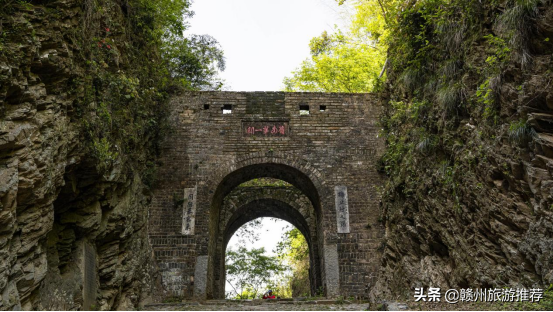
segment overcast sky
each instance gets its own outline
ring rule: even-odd
[[[344,9],[338,6],[335,0],[195,0],[192,5],[192,9],[196,14],[190,21],[191,27],[187,33],[200,35],[207,34],[213,36],[220,43],[225,54],[227,68],[221,76],[227,81],[226,88],[232,91],[278,91],[283,89],[283,78],[289,75],[305,59],[309,56],[309,42],[312,37],[319,36],[324,30],[332,31],[335,25],[344,25],[340,12]]]

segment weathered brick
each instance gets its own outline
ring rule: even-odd
[[[302,221],[311,240],[312,269],[316,276],[311,282],[322,286],[330,295],[366,296],[366,284],[373,282],[380,253],[378,249],[384,231],[378,221],[380,195],[376,189],[383,182],[375,163],[385,148],[382,139],[378,137],[378,119],[381,109],[374,95],[364,94],[253,92],[193,92],[171,99],[171,130],[163,144],[159,172],[159,181],[151,204],[149,230],[151,243],[162,272],[163,283],[168,295],[222,297],[224,249],[230,236],[228,220],[248,220],[243,215],[262,216],[263,212],[247,206],[250,201],[244,200],[236,207],[229,207],[229,198],[237,195],[236,185],[254,178],[269,177],[284,180],[295,186],[294,191],[280,193],[279,200],[292,207],[300,191],[305,206],[295,209],[302,212],[296,216],[291,210],[278,216],[285,218],[297,217],[296,224]],[[194,235],[182,235],[183,207],[179,203],[185,188],[197,188]],[[347,186],[350,233],[338,233],[334,187],[340,185]],[[332,290],[324,270],[333,266],[324,263],[324,246],[336,246],[338,251],[339,281],[339,289]],[[273,190],[250,196],[268,205],[275,204]],[[196,270],[197,257],[208,256],[207,273]],[[300,105],[309,105],[309,115],[300,115]],[[223,108],[232,105],[232,114],[223,114]],[[320,105],[326,105],[325,111],[320,111]]]

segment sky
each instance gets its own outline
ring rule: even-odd
[[[276,255],[273,251],[275,250],[278,242],[279,242],[282,235],[286,230],[290,230],[292,227],[292,225],[286,221],[278,219],[272,218],[259,218],[261,221],[261,225],[260,229],[255,232],[259,235],[259,239],[252,243],[251,241],[245,240],[245,243],[248,248],[258,248],[265,247],[266,254],[272,255]],[[238,235],[233,235],[229,241],[228,247],[236,249],[239,244],[244,244],[244,239],[240,243]]]
[[[309,57],[309,41],[326,30],[331,32],[336,24],[342,28],[346,23],[342,13],[344,8],[338,6],[335,0],[194,0],[192,8],[196,15],[190,20],[189,34],[209,35],[218,40],[225,54],[226,62],[226,70],[220,75],[226,81],[225,90],[232,91],[279,91],[283,89],[283,78],[299,67],[302,61]]]

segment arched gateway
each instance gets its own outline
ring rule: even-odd
[[[312,292],[321,288],[327,296],[366,296],[378,268],[383,231],[380,225],[377,188],[383,180],[376,170],[376,162],[383,148],[383,142],[378,137],[377,121],[381,108],[371,94],[282,93],[278,92],[193,92],[171,99],[171,128],[163,144],[158,176],[150,211],[149,236],[162,276],[162,283],[167,296],[206,298],[223,298],[225,282],[224,257],[226,246],[233,233],[243,224],[258,217],[276,217],[290,222],[302,232],[308,241],[310,252],[310,276]],[[265,177],[287,181],[291,186],[279,187],[238,188],[244,182]]]
[[[215,283],[208,281],[208,297],[224,297],[225,276],[224,263],[224,257],[227,244],[236,230],[246,223],[259,217],[274,217],[287,221],[300,230],[308,242],[310,254],[310,272],[312,293],[322,286],[321,279],[318,233],[320,229],[316,221],[320,218],[320,204],[317,189],[306,175],[300,171],[287,165],[271,163],[260,163],[243,167],[231,173],[219,184],[219,188],[215,194],[211,214],[217,220],[211,220],[211,225],[218,225],[218,228],[210,228],[210,246],[215,249],[212,255],[214,267],[208,271],[208,278],[214,275]],[[242,183],[260,177],[270,177],[291,183],[295,187],[275,187],[267,186],[254,188],[250,187],[237,187]],[[213,294],[209,288],[210,285],[214,285]]]

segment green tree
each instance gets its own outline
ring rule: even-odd
[[[218,73],[225,70],[225,61],[223,52],[219,46],[218,42],[212,37],[207,35],[192,35],[185,38],[177,38],[173,41],[169,41],[164,44],[163,53],[164,58],[171,76],[188,90],[220,90],[223,85],[223,81],[218,77]]]
[[[290,265],[292,272],[291,276],[289,277],[288,288],[289,286],[291,296],[296,297],[310,295],[309,266],[309,248],[306,239],[298,229],[294,227],[284,233],[281,240],[277,245],[277,254],[280,259]]]
[[[259,233],[262,227],[261,220],[264,218],[258,218],[246,223],[237,230],[234,235],[238,238],[239,244],[245,245],[248,240],[252,244],[260,239]]]
[[[271,284],[273,280],[286,270],[277,257],[269,256],[265,254],[265,248],[255,248],[249,249],[241,245],[237,250],[227,250],[226,257],[227,281],[232,289],[232,297],[239,299],[253,299],[262,294],[262,287]]]
[[[133,0],[127,2],[125,8],[129,11],[129,15],[132,16],[132,24],[135,30],[142,33],[146,40],[168,41],[182,36],[188,25],[187,20],[193,16],[193,12],[190,9],[191,1],[187,0]]]
[[[130,6],[130,11],[135,12],[132,25],[146,38],[151,38],[159,48],[161,52],[161,57],[165,66],[166,74],[173,78],[169,81],[171,85],[179,85],[188,90],[220,90],[224,82],[218,77],[219,71],[223,71],[225,67],[224,54],[219,44],[213,37],[206,35],[185,35],[188,26],[188,21],[194,14],[190,9],[191,0],[162,0],[158,1],[146,0],[134,0]]]
[[[313,38],[310,43],[311,57],[303,62],[298,69],[292,72],[291,76],[284,79],[285,91],[353,92],[368,92],[374,90],[379,84],[384,72],[388,42],[390,35],[388,21],[396,20],[392,17],[396,14],[399,1],[395,0],[388,1],[374,0],[359,0],[352,3],[355,9],[355,13],[352,17],[352,21],[347,32],[338,31],[331,35],[324,31],[321,36]],[[345,1],[339,1],[340,5]]]

